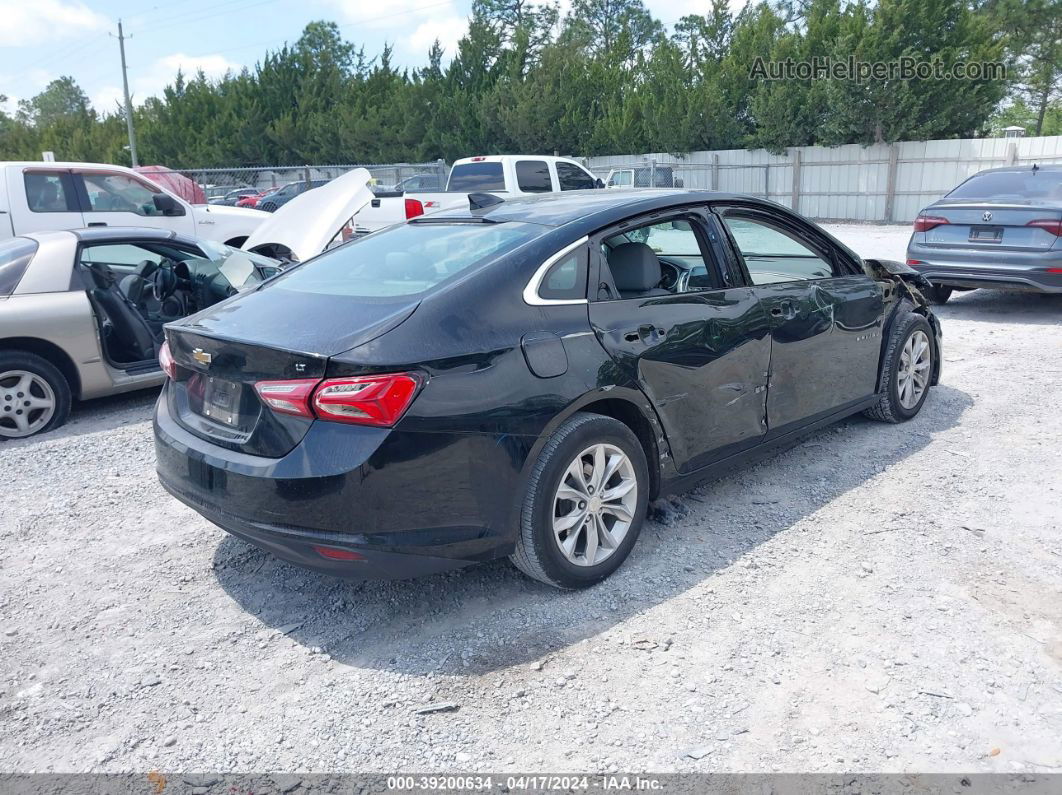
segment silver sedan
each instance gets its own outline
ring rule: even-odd
[[[157,359],[164,324],[184,317],[278,272],[276,261],[210,241],[187,238],[168,230],[114,227],[32,233],[0,242],[0,439],[25,437],[57,427],[65,421],[73,402],[159,385],[164,380]]]
[[[985,170],[973,176],[919,214],[907,249],[907,264],[926,277],[934,286],[931,299],[939,303],[947,301],[953,291],[986,288],[1062,293],[1062,165],[1032,166]]]

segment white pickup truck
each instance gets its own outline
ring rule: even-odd
[[[0,162],[0,240],[27,233],[51,230],[67,230],[98,226],[127,226],[164,228],[192,237],[204,238],[239,247],[270,214],[255,210],[213,205],[192,205],[131,169],[112,165],[84,163],[36,162]]]
[[[379,193],[354,218],[354,234],[365,234],[419,215],[468,206],[468,193],[499,193],[507,195],[523,195],[576,190],[603,188],[604,183],[575,160],[561,157],[529,155],[472,156],[454,162],[444,192],[416,193]]]

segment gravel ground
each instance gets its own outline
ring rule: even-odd
[[[759,465],[657,505],[628,564],[608,582],[583,593],[562,593],[528,580],[503,562],[411,582],[354,584],[303,572],[227,536],[164,493],[154,480],[149,393],[81,405],[69,425],[54,434],[2,445],[0,543],[0,771],[198,770],[203,771],[649,770],[654,771],[1062,771],[1062,552],[1058,404],[1062,375],[1062,299],[988,292],[962,293],[941,310],[946,349],[943,381],[916,420],[896,427],[853,418]],[[840,225],[832,230],[863,254],[902,258],[907,229]]]

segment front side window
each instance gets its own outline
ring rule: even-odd
[[[533,239],[548,230],[540,225],[512,222],[494,224],[429,222],[412,222],[383,230],[330,250],[290,270],[276,280],[270,288],[327,295],[386,298],[423,293],[456,275],[492,260]]]
[[[520,191],[528,193],[540,193],[552,191],[552,185],[548,165],[545,161],[536,161],[517,161],[516,166],[517,183]]]
[[[834,274],[832,266],[825,258],[802,242],[796,234],[779,226],[771,225],[764,220],[738,216],[724,216],[723,220],[746,264],[752,283],[756,285],[831,278]]]
[[[613,172],[608,181],[608,186],[613,187],[620,187],[631,186],[633,183],[633,172],[629,170],[623,170],[619,171]]]
[[[8,296],[14,292],[38,248],[38,243],[32,239],[20,237],[15,237],[0,243],[0,296]]]
[[[122,268],[131,268],[149,262],[156,265],[163,259],[161,254],[131,243],[106,244],[87,246],[82,249],[80,258],[83,263],[105,264]]]
[[[559,162],[556,165],[559,184],[561,191],[592,189],[596,188],[595,178],[573,163]]]
[[[717,271],[702,248],[693,220],[687,217],[679,217],[640,226],[604,238],[601,243],[601,257],[607,267],[606,295],[599,291],[598,300],[619,298],[639,298],[657,295],[676,294],[717,288]]]
[[[88,196],[90,212],[129,212],[142,216],[156,216],[162,214],[153,204],[153,196],[162,192],[138,180],[123,174],[83,173],[82,176]]]
[[[32,212],[41,213],[78,211],[72,197],[67,190],[60,172],[29,172],[24,174],[24,184],[28,207]]]
[[[505,185],[502,164],[498,162],[475,162],[455,165],[450,176],[448,190],[458,192],[504,191]]]

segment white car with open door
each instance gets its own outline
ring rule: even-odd
[[[69,230],[90,227],[152,227],[239,247],[269,215],[258,210],[214,205],[192,205],[133,170],[119,166],[87,163],[1,162],[0,167],[0,240],[18,235],[51,230]]]

